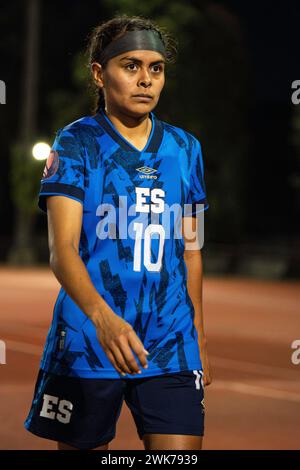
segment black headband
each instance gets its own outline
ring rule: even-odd
[[[160,53],[164,56],[166,56],[166,52],[165,47],[159,35],[156,31],[143,29],[145,30],[140,30],[130,31],[126,32],[123,36],[115,40],[108,44],[106,48],[101,52],[99,59],[100,64],[105,62],[114,57],[125,52],[136,50],[151,50],[156,51]]]

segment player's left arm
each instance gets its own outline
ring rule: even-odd
[[[187,268],[187,284],[188,292],[193,304],[195,313],[194,322],[198,335],[198,341],[203,369],[203,377],[204,385],[209,385],[212,381],[212,377],[209,364],[207,346],[207,338],[204,329],[203,311],[202,292],[202,288],[203,270],[201,249],[194,245],[192,249],[187,249],[192,243],[195,245],[196,235],[193,241],[193,236],[196,232],[197,217],[182,217],[182,223],[183,235],[185,242],[184,260]]]

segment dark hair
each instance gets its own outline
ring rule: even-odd
[[[142,30],[144,29],[156,31],[159,35],[166,49],[166,63],[174,63],[177,55],[177,41],[163,28],[159,26],[150,19],[140,16],[129,16],[125,14],[118,14],[111,19],[101,23],[93,29],[88,37],[88,44],[86,52],[88,56],[88,65],[89,69],[93,62],[99,62],[99,58],[102,51],[111,41],[120,37],[127,31]],[[105,107],[105,101],[102,89],[98,87],[92,78],[91,86],[94,92],[96,98],[94,110],[95,114],[100,109]],[[102,66],[104,69],[107,63],[102,62]]]

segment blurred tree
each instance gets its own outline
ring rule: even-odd
[[[294,151],[294,158],[297,162],[290,166],[290,173],[288,179],[291,197],[288,200],[288,206],[287,210],[290,216],[290,235],[288,243],[288,267],[286,276],[299,278],[300,272],[300,250],[299,227],[300,203],[300,105],[292,105],[291,115],[292,113],[291,126],[289,136],[289,143]]]
[[[37,205],[37,196],[40,186],[40,181],[45,163],[45,161],[40,162],[32,158],[32,147],[39,135],[41,140],[48,141],[51,145],[54,139],[54,133],[59,128],[89,112],[89,109],[92,105],[92,95],[84,91],[88,86],[88,80],[89,72],[86,65],[86,58],[83,52],[79,52],[74,56],[71,66],[71,78],[72,86],[64,89],[58,88],[48,93],[46,99],[49,118],[48,136],[41,136],[36,124],[37,104],[38,99],[37,95],[38,45],[38,20],[39,13],[37,0],[30,0],[31,2],[28,6],[28,31],[28,40],[26,45],[25,70],[22,95],[24,97],[20,123],[21,123],[20,135],[15,144],[11,144],[11,170],[10,175],[12,200],[15,208],[14,234],[13,243],[7,259],[10,264],[31,264],[37,261],[36,245],[32,241],[32,237],[36,216],[39,212]]]
[[[51,118],[51,127],[53,132],[70,122],[83,116],[83,115],[90,114],[90,111],[93,105],[93,92],[90,88],[90,72],[87,63],[87,58],[85,55],[84,51],[79,51],[74,57],[71,64],[71,78],[72,86],[67,89],[58,88],[49,93],[47,97],[47,105]]]
[[[25,57],[24,72],[20,75],[22,87],[22,98],[20,108],[20,127],[19,136],[14,144],[11,148],[11,181],[12,199],[14,203],[14,213],[15,217],[13,243],[9,252],[7,261],[12,264],[31,264],[36,260],[34,246],[32,242],[33,227],[35,215],[35,209],[33,205],[34,195],[36,191],[37,181],[36,177],[41,165],[32,158],[31,151],[36,129],[36,124],[37,96],[36,92],[38,77],[38,69],[39,23],[40,7],[39,0],[28,0],[27,4],[26,19]]]
[[[179,81],[184,84],[187,91],[182,108],[186,114],[188,127],[198,135],[203,144],[203,151],[207,169],[206,183],[211,212],[206,225],[206,235],[209,240],[236,244],[243,238],[245,222],[247,215],[245,210],[246,194],[247,168],[249,164],[247,115],[249,107],[248,100],[248,71],[247,56],[238,19],[223,7],[209,2],[203,2],[202,16],[194,18],[185,32],[185,49],[180,62]],[[197,51],[196,54],[188,55],[188,51]]]
[[[294,212],[295,217],[297,214],[297,221],[299,220],[300,198],[300,104],[298,105],[292,105],[292,111],[291,128],[289,137],[289,141],[293,148],[294,148],[295,156],[297,162],[292,171],[289,177],[289,184],[292,189],[294,193],[294,198],[292,199],[295,203]]]

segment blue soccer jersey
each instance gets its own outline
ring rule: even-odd
[[[184,238],[175,235],[179,215],[193,215],[208,208],[203,173],[203,160],[199,141],[190,133],[160,120],[151,112],[152,129],[146,145],[140,152],[119,133],[104,111],[100,110],[97,114],[79,119],[58,131],[42,178],[38,204],[42,210],[47,211],[46,196],[61,195],[75,199],[83,205],[83,220],[79,248],[79,252],[95,288],[115,313],[130,324],[149,353],[147,371],[141,367],[142,375],[126,376],[136,378],[186,370],[202,370],[197,331],[194,325],[194,309],[187,290],[187,271],[184,259]],[[95,326],[65,291],[61,288],[54,307],[53,318],[49,331],[41,363],[41,369],[63,375],[100,378],[121,378],[109,360],[97,338]]]

